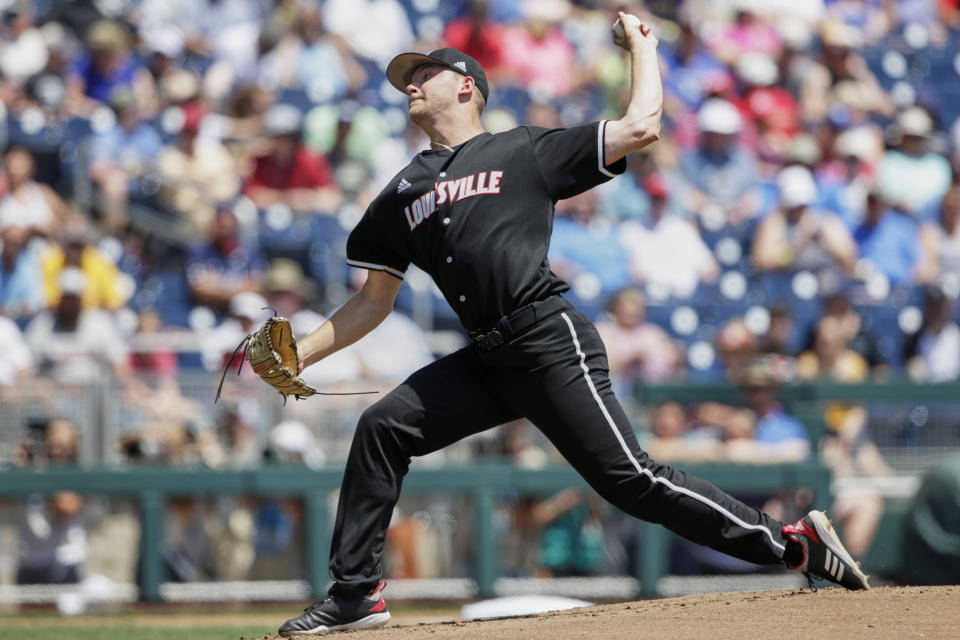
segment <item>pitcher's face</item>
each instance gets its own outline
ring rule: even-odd
[[[425,65],[418,68],[412,75],[410,81],[404,89],[408,96],[408,108],[411,120],[418,125],[437,114],[442,112],[457,100],[459,80],[463,77],[451,70],[439,65]]]

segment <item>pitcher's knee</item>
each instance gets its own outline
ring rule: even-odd
[[[651,492],[655,484],[645,475],[638,474],[628,479],[601,487],[595,487],[602,497],[619,509],[628,514],[646,521],[657,522],[664,516],[660,511],[662,507],[662,503],[652,497]]]
[[[374,446],[379,449],[392,450],[409,456],[410,445],[406,433],[397,419],[394,411],[383,402],[378,402],[362,412],[357,424],[354,440],[366,447]]]

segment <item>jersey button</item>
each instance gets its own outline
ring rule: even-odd
[[[440,172],[439,175],[440,177],[444,177],[446,176],[446,172]]]
[[[459,296],[459,301],[461,302],[465,302],[466,298],[464,295],[460,295],[462,296]]]
[[[443,217],[442,223],[445,225],[449,225],[451,221],[452,220],[448,217],[444,218]]]
[[[446,261],[448,264],[453,262],[453,260],[452,256],[448,256],[446,259]]]

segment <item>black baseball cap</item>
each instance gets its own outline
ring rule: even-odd
[[[454,48],[444,48],[433,51],[428,54],[414,53],[402,53],[393,58],[387,68],[386,74],[389,81],[394,87],[403,92],[414,72],[420,67],[426,65],[439,65],[450,69],[465,76],[472,77],[484,100],[488,99],[488,85],[486,76],[482,67],[476,59]]]

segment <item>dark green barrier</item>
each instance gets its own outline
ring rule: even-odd
[[[154,469],[117,470],[57,469],[42,471],[0,471],[0,496],[65,491],[131,497],[139,501],[141,526],[140,594],[144,601],[159,601],[163,570],[161,551],[167,498],[178,495],[242,494],[302,497],[308,526],[306,574],[315,594],[320,595],[328,582],[327,567],[331,528],[327,508],[329,494],[340,486],[342,469],[309,470],[291,467],[269,467],[246,471]],[[498,492],[508,489],[523,493],[549,493],[572,487],[584,488],[586,484],[569,466],[557,465],[535,470],[523,469],[505,464],[480,464],[430,469],[413,469],[405,479],[404,493],[465,492],[472,496],[475,512],[475,576],[480,596],[491,596],[497,575],[498,542],[493,516]],[[764,495],[786,488],[811,488],[816,506],[825,507],[829,500],[830,471],[816,463],[797,465],[746,466],[742,465],[689,465],[684,469],[734,494]],[[638,527],[640,542],[636,574],[644,596],[655,596],[657,581],[667,570],[667,545],[671,534],[660,526],[643,523]]]

